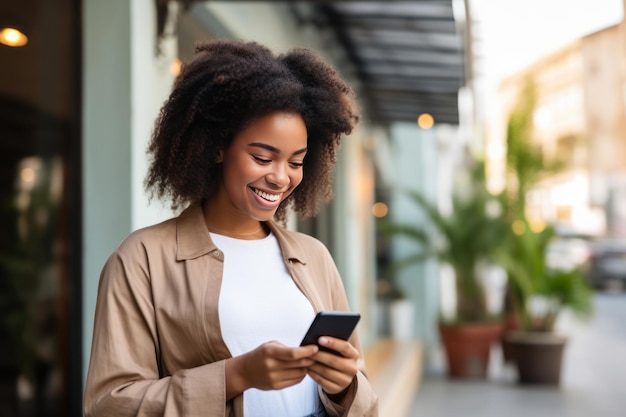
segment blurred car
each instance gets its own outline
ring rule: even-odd
[[[591,242],[591,252],[589,266],[587,274],[590,285],[597,289],[624,288],[626,285],[626,239],[598,239]]]
[[[546,262],[548,267],[555,269],[570,270],[576,268],[587,270],[591,255],[591,249],[589,241],[583,238],[569,237],[556,237],[550,241],[547,247],[546,256]]]

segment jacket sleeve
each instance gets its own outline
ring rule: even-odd
[[[342,404],[333,403],[324,392],[320,386],[318,390],[321,400],[328,414],[333,417],[378,417],[378,396],[373,390],[367,378],[362,349],[357,332],[355,331],[349,340],[352,345],[358,349],[360,356],[357,365],[359,369],[356,376],[351,384]],[[343,284],[335,264],[330,254],[326,250],[325,263],[325,275],[328,279],[328,283],[331,293],[332,305],[330,308],[336,310],[350,310],[349,305]]]
[[[225,399],[225,373],[224,360],[188,369],[180,370],[169,376],[160,375],[159,335],[157,331],[148,264],[140,248],[136,253],[126,256],[118,250],[111,256],[103,268],[99,283],[90,361],[85,391],[84,411],[86,417],[175,416],[227,416],[230,408]]]

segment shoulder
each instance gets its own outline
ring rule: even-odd
[[[316,248],[325,248],[325,246],[320,240],[313,236],[297,231],[289,230],[281,227],[281,231],[285,234],[285,237],[292,241],[304,246]]]
[[[132,232],[121,242],[117,249],[117,253],[131,255],[139,250],[144,251],[158,248],[170,245],[175,246],[176,238],[176,218],[171,218],[160,223],[142,228]]]
[[[117,287],[122,286],[126,288],[130,286],[132,288],[137,286],[146,287],[151,279],[152,271],[156,265],[163,263],[163,260],[169,258],[174,259],[176,239],[175,219],[170,219],[161,223],[139,229],[129,234],[110,255],[103,267],[101,273],[101,285]]]
[[[301,232],[289,230],[281,226],[273,224],[272,229],[284,251],[290,256],[308,258],[313,255],[318,256],[330,257],[330,254],[325,244],[316,238],[307,234]]]

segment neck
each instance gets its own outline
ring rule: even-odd
[[[258,227],[252,230],[244,231],[243,229],[239,230],[222,228],[216,227],[207,222],[207,226],[210,232],[220,234],[226,236],[235,238],[250,239],[256,239],[266,237],[267,233],[262,223],[258,223]]]
[[[268,229],[263,222],[254,220],[250,218],[233,220],[233,218],[225,217],[214,213],[223,213],[223,210],[212,210],[207,204],[203,204],[203,209],[205,224],[210,232],[230,237],[242,239],[260,239],[266,237],[268,233]]]

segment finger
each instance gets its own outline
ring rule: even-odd
[[[327,390],[333,390],[337,386],[345,388],[354,378],[358,371],[357,358],[346,358],[330,353],[321,351],[313,357],[318,362],[309,368],[309,373],[314,373],[329,384],[334,384],[329,386],[323,385]]]
[[[358,359],[358,350],[355,356],[348,348],[346,352],[357,357],[348,358],[331,353],[322,351],[318,352],[313,358],[318,362],[309,368],[309,374],[323,387],[326,392],[333,393],[338,393],[349,385],[354,378],[358,371],[357,361]],[[345,343],[349,346],[349,343]]]
[[[353,358],[346,358],[337,354],[329,352],[321,351],[312,357],[316,363],[329,368],[335,369],[343,373],[355,373],[357,369],[357,359]]]
[[[351,377],[340,371],[323,365],[319,363],[317,363],[308,368],[309,373],[314,373],[320,377],[326,380],[333,381],[338,383],[344,379],[351,379]]]
[[[319,347],[316,345],[310,345],[299,347],[291,347],[283,345],[277,342],[269,342],[264,345],[267,351],[267,355],[280,360],[287,361],[295,361],[310,357],[319,351]]]
[[[279,383],[283,381],[287,382],[291,381],[295,381],[299,382],[307,375],[309,368],[289,368],[291,369],[286,369],[276,372],[272,373],[271,380],[275,383]]]
[[[327,336],[323,336],[318,339],[319,345],[332,350],[347,358],[358,358],[359,354],[358,350],[352,346],[349,342],[344,340]]]
[[[270,390],[269,389],[273,390],[285,388],[299,383],[304,379],[308,372],[308,368],[301,368],[297,369],[292,369],[272,374],[271,379],[268,386],[260,389]]]
[[[322,362],[317,362],[309,367],[309,369],[329,380],[338,381],[342,379],[350,380],[357,374],[358,370],[356,364],[352,361],[347,361],[332,361],[330,366]]]
[[[313,367],[309,368],[308,374],[327,394],[336,394],[343,391],[352,382],[353,378],[349,378],[348,376],[332,370],[329,373],[328,369],[318,365]],[[330,374],[331,378],[328,377]]]
[[[303,358],[305,359],[291,360],[276,360],[276,369],[280,369],[307,368],[315,364],[317,362],[312,358]]]

